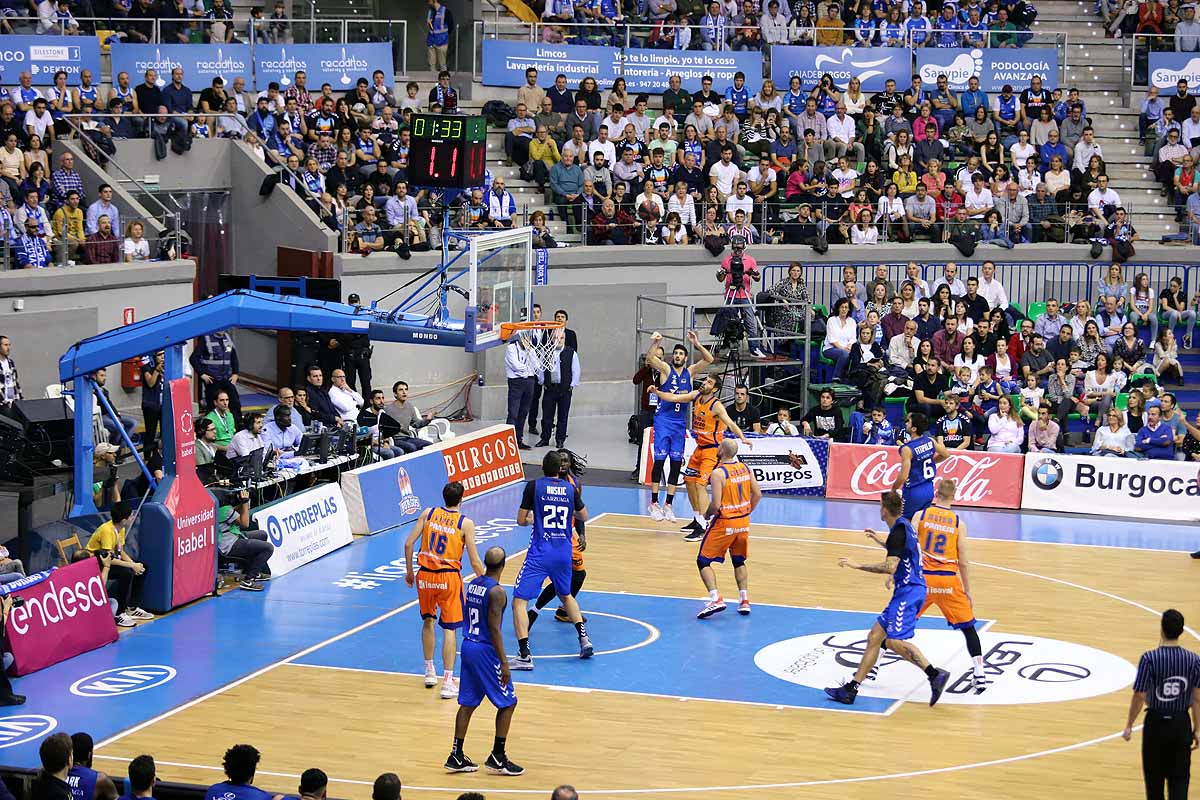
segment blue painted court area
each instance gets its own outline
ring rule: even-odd
[[[49,730],[88,731],[99,742],[283,661],[409,673],[420,669],[416,593],[403,582],[402,555],[406,529],[366,538],[272,582],[261,595],[235,591],[216,599],[208,599],[123,634],[118,642],[16,681],[16,690],[30,698],[26,707],[0,710],[0,763],[36,767],[38,743]],[[544,615],[533,631],[537,670],[516,680],[567,687],[640,692],[791,706],[812,706],[822,703],[815,690],[774,678],[754,668],[754,652],[773,641],[825,631],[867,629],[875,614],[760,606],[745,620],[732,610],[702,626],[694,621],[697,600],[585,593],[592,634],[600,651],[628,649],[581,664],[575,657],[574,629]],[[967,511],[966,516],[973,537],[1183,551],[1200,548],[1200,534],[1184,525],[1134,526],[1120,520]],[[874,504],[768,498],[754,515],[754,522],[854,529],[879,525]],[[526,548],[529,531],[514,524],[521,488],[517,486],[468,502],[465,510],[476,522],[481,546],[500,543],[511,555]],[[589,487],[584,494],[591,513],[644,514],[649,492],[637,489]],[[890,701],[861,697],[856,710],[879,713]],[[122,668],[169,667],[120,676]],[[175,671],[165,682],[145,681],[149,673],[164,674]],[[639,647],[654,629],[659,639]],[[94,677],[112,669],[117,675]],[[686,509],[685,494],[676,501]]]

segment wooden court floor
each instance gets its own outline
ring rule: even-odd
[[[932,796],[951,798],[1133,798],[1143,796],[1138,745],[1120,740],[1130,689],[1075,701],[992,706],[904,703],[891,715],[840,713],[824,709],[769,706],[518,685],[520,700],[507,750],[528,772],[519,779],[502,779],[485,774],[448,776],[440,769],[450,745],[455,705],[424,689],[418,676],[283,664],[108,742],[98,749],[98,768],[122,775],[125,760],[144,752],[157,754],[161,778],[202,783],[218,782],[222,752],[233,742],[252,742],[264,753],[257,784],[272,791],[295,793],[300,771],[315,765],[327,770],[333,797],[368,798],[374,776],[388,770],[400,774],[408,797],[452,798],[469,789],[491,796],[546,797],[557,783],[573,783],[584,797],[722,800],[738,798],[884,798]],[[1200,618],[1195,563],[1177,553],[972,538],[973,597],[979,618],[996,619],[992,631],[1052,638],[1097,648],[1136,664],[1139,653],[1156,644],[1159,610],[1174,606],[1194,625]],[[861,532],[755,524],[750,555],[752,600],[785,606],[878,610],[887,600],[879,577],[837,567],[838,556],[876,560]],[[694,598],[703,595],[695,567],[695,545],[681,541],[671,527],[634,516],[609,514],[589,526],[586,590]],[[492,711],[486,703],[476,714],[466,751],[482,763],[490,744]],[[726,597],[736,593],[728,566],[717,573]],[[521,561],[513,558],[505,574],[511,581]],[[416,631],[403,647],[416,648]]]

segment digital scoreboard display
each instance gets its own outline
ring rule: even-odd
[[[485,117],[478,116],[413,114],[410,130],[409,173],[410,180],[414,185],[464,189],[482,185],[486,166],[487,134]]]

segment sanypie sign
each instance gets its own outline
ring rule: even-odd
[[[986,507],[1020,508],[1024,458],[1018,454],[959,452],[951,455],[937,466],[937,477],[957,480],[956,501],[963,504]],[[834,444],[831,448],[826,496],[841,499],[876,499],[881,493],[890,489],[900,472],[901,464],[897,448],[856,445]]]

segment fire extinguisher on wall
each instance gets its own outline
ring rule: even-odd
[[[140,357],[123,360],[121,367],[121,386],[127,393],[142,387],[141,374],[142,361]],[[135,307],[124,307],[122,315],[122,325],[132,325],[135,320]]]

